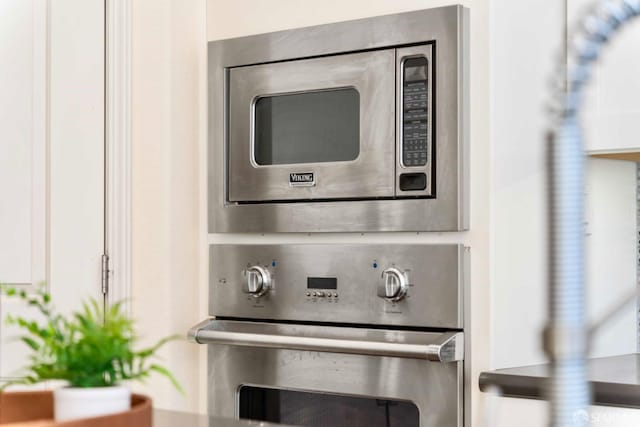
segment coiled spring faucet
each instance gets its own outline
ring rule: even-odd
[[[549,260],[549,320],[544,333],[545,350],[551,361],[551,374],[547,391],[550,404],[550,423],[551,427],[586,426],[589,420],[588,411],[590,393],[587,380],[586,363],[588,340],[586,328],[584,278],[584,149],[579,123],[579,111],[581,107],[585,86],[589,79],[591,69],[606,44],[623,25],[640,15],[640,0],[605,0],[598,3],[592,12],[582,21],[569,41],[566,73],[561,73],[564,87],[566,77],[566,90],[558,91],[562,94],[556,101],[556,112],[550,140],[549,159],[549,215],[550,219]]]

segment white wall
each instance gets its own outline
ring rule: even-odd
[[[205,128],[203,119],[206,88],[204,69],[205,51],[205,1],[137,0],[133,2],[132,19],[133,42],[132,59],[132,259],[132,312],[146,343],[173,334],[186,335],[187,330],[205,316],[206,285],[200,269],[206,269],[206,258],[200,244],[206,233],[201,215],[204,199],[200,167],[200,150]],[[138,385],[137,389],[152,396],[156,407],[204,412],[204,386],[198,386],[206,375],[202,348],[183,341],[170,344],[162,352],[160,363],[170,368],[185,388],[186,396],[179,395],[163,377],[154,377],[146,385]]]
[[[524,0],[520,1],[492,0],[491,16],[491,95],[492,167],[494,171],[491,244],[492,346],[492,366],[496,368],[543,362],[540,335],[546,316],[546,259],[545,144],[544,137],[548,120],[543,107],[549,95],[548,81],[554,66],[554,59],[563,42],[564,14],[563,2],[555,0]]]

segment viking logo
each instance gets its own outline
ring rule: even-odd
[[[289,182],[290,186],[315,186],[315,176],[313,172],[309,172],[305,173],[289,173]]]

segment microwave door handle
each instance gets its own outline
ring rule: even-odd
[[[216,344],[238,346],[279,349],[326,352],[395,357],[418,359],[440,362],[454,362],[464,360],[464,337],[462,332],[441,333],[432,343],[404,343],[347,339],[299,336],[205,329],[201,329],[198,325],[189,331],[189,339],[200,344]],[[210,324],[211,320],[203,322]]]

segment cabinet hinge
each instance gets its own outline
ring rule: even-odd
[[[102,293],[103,295],[107,295],[109,291],[109,282],[110,276],[109,261],[109,257],[107,254],[103,254],[102,257]]]

